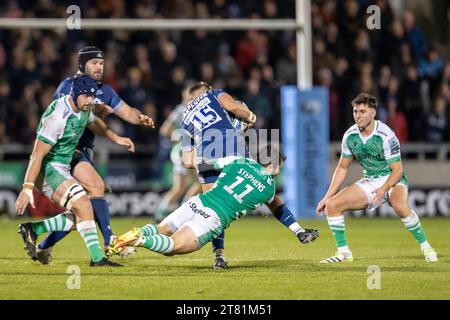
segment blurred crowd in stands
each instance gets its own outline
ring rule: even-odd
[[[0,143],[32,144],[40,116],[49,103],[60,81],[77,71],[77,50],[87,45],[94,45],[103,49],[106,55],[104,80],[130,105],[153,117],[159,126],[181,99],[180,92],[189,79],[208,81],[214,87],[223,89],[249,105],[258,117],[257,128],[280,128],[279,88],[282,84],[296,84],[296,54],[295,31],[217,31],[197,30],[193,31],[57,30],[0,30]],[[330,93],[330,134],[332,140],[340,140],[344,132],[353,122],[350,101],[360,92],[368,92],[378,97],[380,102],[378,117],[394,129],[401,141],[422,141],[438,143],[449,140],[450,74],[449,53],[442,50],[446,40],[429,41],[422,27],[416,21],[417,14],[398,6],[399,0],[340,0],[312,0],[312,8],[314,85],[328,86]],[[225,0],[153,0],[135,1],[115,0],[79,1],[82,18],[194,18],[198,19],[219,18],[295,18],[295,1],[255,0],[251,1]],[[72,2],[44,0],[28,1],[13,0],[0,4],[0,18],[50,18],[67,17],[66,9]],[[129,136],[139,143],[153,144],[157,142],[157,130],[129,126],[111,115],[107,120],[117,132]],[[381,8],[381,30],[369,30],[366,25],[366,7],[373,3]],[[438,29],[450,30],[448,18]]]

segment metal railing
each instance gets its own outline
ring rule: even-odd
[[[441,144],[421,143],[405,143],[401,145],[402,158],[407,160],[430,161],[445,161],[450,160],[450,143]],[[27,161],[32,150],[32,146],[25,146],[21,144],[12,143],[14,144],[5,144],[0,146],[0,161],[7,161],[11,160],[20,161]],[[120,158],[120,156],[125,156],[129,154],[124,148],[113,144],[98,142],[95,148],[97,162],[106,163],[115,158]],[[136,145],[136,153],[132,157],[150,159],[157,151],[155,145]],[[338,142],[331,142],[329,146],[329,152],[330,160],[337,159],[340,155],[342,145]]]
[[[440,144],[425,143],[405,143],[401,145],[402,158],[405,159],[423,161],[428,160],[443,161],[450,160],[450,143]],[[329,149],[330,159],[337,158],[340,156],[341,150],[341,144],[338,142],[331,142]]]

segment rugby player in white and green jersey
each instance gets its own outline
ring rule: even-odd
[[[27,253],[33,260],[37,260],[36,245],[36,240],[38,236],[46,232],[57,231],[68,231],[76,227],[86,244],[91,260],[91,266],[120,266],[107,260],[99,244],[96,227],[93,216],[93,211],[86,192],[72,176],[70,172],[70,163],[78,142],[87,125],[99,134],[105,135],[117,143],[134,148],[131,140],[117,136],[99,119],[94,117],[91,109],[97,88],[97,83],[88,76],[80,76],[75,79],[70,94],[54,101],[48,106],[41,118],[37,131],[37,136],[24,181],[23,188],[16,202],[16,210],[19,215],[23,214],[29,203],[34,208],[33,189],[35,185],[49,198],[68,210],[64,213],[43,221],[21,224],[18,232],[22,235]]]
[[[360,93],[352,102],[353,113],[355,124],[344,135],[342,142],[342,148],[341,157],[333,176],[332,181],[326,194],[316,207],[319,215],[325,213],[337,246],[337,253],[333,256],[319,262],[324,263],[334,263],[346,261],[353,261],[353,255],[348,246],[344,218],[344,212],[348,210],[356,210],[368,208],[372,210],[387,201],[419,244],[427,262],[436,262],[438,258],[436,253],[427,241],[427,237],[416,213],[407,204],[408,180],[402,166],[399,140],[388,126],[380,121],[375,120],[378,103],[377,98],[365,93]],[[347,175],[349,166],[353,158],[363,166],[363,178],[338,192]]]
[[[276,186],[273,177],[279,173],[282,162],[276,161],[270,161],[267,165],[263,165],[253,160],[235,156],[229,156],[214,161],[214,169],[222,171],[211,189],[203,194],[192,197],[179,208],[167,217],[158,225],[149,224],[141,228],[135,228],[117,239],[110,248],[110,253],[119,253],[121,249],[128,245],[132,245],[136,247],[144,247],[152,251],[169,255],[190,253],[200,249],[207,243],[219,236],[234,221],[245,215],[249,214],[262,205],[271,203],[275,196]],[[304,229],[303,233],[307,238],[304,243],[314,241],[319,235],[318,230]]]

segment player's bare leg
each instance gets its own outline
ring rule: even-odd
[[[93,212],[91,204],[87,195],[86,194],[73,201],[70,210],[75,215],[77,223],[76,226],[78,231],[85,242],[91,257],[91,266],[119,266],[121,265],[107,261],[107,260],[100,246],[98,238],[96,224],[95,224]],[[60,202],[62,198],[66,196],[67,191],[59,190],[61,186],[55,191],[53,198],[56,201]],[[72,186],[77,183],[74,179],[70,179]]]
[[[109,220],[109,207],[104,197],[105,189],[105,185],[102,179],[93,166],[88,162],[84,161],[80,161],[73,167],[72,175],[88,194],[94,213],[95,218],[103,235],[105,247],[107,247],[111,239],[112,233]],[[49,264],[52,260],[52,256],[51,252],[54,245],[68,234],[70,230],[49,233],[46,239],[40,243],[37,249],[38,260],[44,264]]]
[[[90,163],[84,161],[77,164],[74,169],[72,174],[75,179],[81,184],[86,191],[90,197],[97,198],[105,197],[104,196],[105,185],[102,179],[95,169]]]
[[[46,232],[59,231],[67,231],[73,228],[75,224],[78,231],[85,242],[91,258],[91,266],[105,266],[103,265],[120,266],[106,260],[106,258],[99,245],[96,226],[93,217],[93,211],[89,199],[84,190],[74,179],[68,179],[57,187],[52,196],[53,200],[70,210],[71,213],[64,213],[52,218],[37,222],[29,223],[32,230],[36,237]]]
[[[187,254],[199,250],[199,244],[198,239],[194,232],[193,232],[189,226],[183,226],[176,232],[170,237],[173,241],[174,245],[173,251],[167,254],[168,255],[183,254]]]
[[[396,213],[401,219],[404,225],[407,229],[414,237],[419,244],[427,262],[437,262],[438,260],[437,254],[433,248],[428,243],[426,234],[416,213],[408,206],[407,201],[407,194],[408,192],[406,186],[402,184],[398,184],[392,188],[389,194],[389,202],[392,207]]]
[[[328,223],[336,243],[337,249],[336,255],[320,261],[322,263],[332,263],[346,261],[353,261],[353,257],[348,245],[346,234],[344,217],[343,212],[347,210],[356,210],[366,208],[368,205],[368,199],[364,191],[360,187],[355,184],[352,184],[342,190],[334,196],[327,200],[325,209]]]
[[[89,162],[83,161],[76,165],[73,171],[73,176],[83,187],[89,195],[95,218],[104,239],[104,244],[105,248],[109,246],[113,235],[110,224],[110,217],[109,206],[105,198],[105,185],[101,177],[93,166]]]

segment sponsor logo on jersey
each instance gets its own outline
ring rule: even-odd
[[[391,155],[398,154],[400,153],[400,145],[398,140],[394,137],[389,140],[389,144],[391,152]]]
[[[357,153],[356,156],[358,160],[374,159],[379,160],[383,160],[383,155],[381,154],[373,155],[369,153]]]
[[[386,137],[388,137],[388,135],[384,132],[379,130],[378,129],[377,134],[380,134]]]
[[[203,210],[199,208],[198,209],[195,203],[191,203],[190,206],[191,210],[195,213],[200,215],[201,216],[205,218],[205,219],[210,217],[210,214],[208,214]]]

